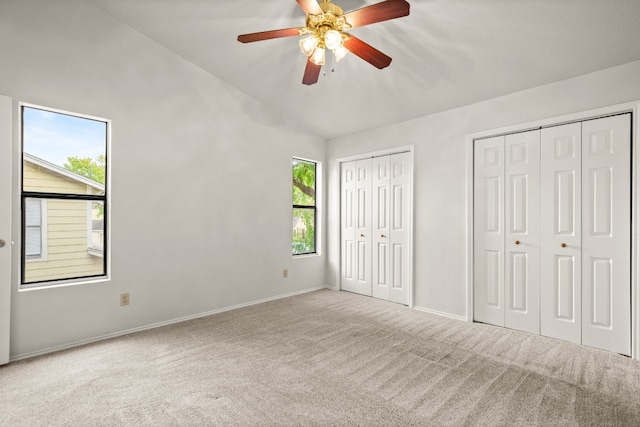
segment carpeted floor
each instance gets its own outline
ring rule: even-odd
[[[640,363],[618,355],[550,339],[480,324],[471,324],[426,314],[395,304],[343,292],[324,290],[215,315],[11,364],[0,368],[0,426],[135,426],[208,425],[231,426],[264,426],[297,425],[323,426],[554,425],[625,426],[640,425]]]

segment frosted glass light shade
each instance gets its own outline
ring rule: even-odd
[[[314,51],[318,45],[319,41],[314,35],[309,36],[309,37],[302,39],[299,41],[299,45],[302,51],[306,56],[311,56]]]
[[[339,31],[334,30],[330,30],[326,32],[325,37],[325,44],[328,49],[334,50],[338,48],[341,44],[342,42],[342,36]]]
[[[347,50],[344,46],[340,46],[334,50],[334,54],[336,61],[337,62],[338,62],[346,56],[349,52],[348,48]]]
[[[312,55],[310,57],[310,61],[315,64],[318,65],[324,65],[325,63],[325,49],[323,48],[317,47],[314,51]]]

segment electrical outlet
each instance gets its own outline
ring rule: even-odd
[[[120,306],[128,306],[130,301],[129,294],[130,293],[123,293],[121,294],[120,295]]]
[[[283,269],[283,278],[288,278],[288,271],[287,269]]]

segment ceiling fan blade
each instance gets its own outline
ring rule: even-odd
[[[359,27],[375,23],[410,15],[410,6],[408,2],[404,0],[387,0],[382,2],[359,9],[348,13],[344,15],[346,21],[350,24],[352,28]]]
[[[296,0],[299,5],[303,11],[307,14],[311,14],[315,15],[324,13],[323,12],[323,11],[316,0]]]
[[[392,58],[359,39],[354,36],[350,35],[348,40],[344,41],[344,47],[357,56],[379,69],[385,68],[389,66],[392,60]]]
[[[321,65],[317,65],[312,62],[308,58],[303,78],[302,83],[306,85],[312,85],[317,83],[321,69]]]
[[[254,42],[259,41],[278,38],[294,36],[300,35],[298,26],[295,28],[291,28],[275,30],[246,34],[238,36],[238,41],[244,43]]]

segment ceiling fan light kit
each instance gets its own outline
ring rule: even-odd
[[[349,29],[410,15],[410,4],[404,0],[388,0],[344,14],[343,9],[329,0],[323,0],[319,3],[315,0],[295,0],[307,15],[305,27],[283,29],[246,34],[238,36],[238,41],[245,43],[284,37],[297,36],[307,36],[299,41],[300,50],[307,56],[307,64],[303,79],[303,84],[310,85],[317,83],[321,67],[326,63],[326,49],[331,50],[337,63],[350,52],[380,69],[387,67],[391,62],[391,58],[354,36],[345,32]]]

